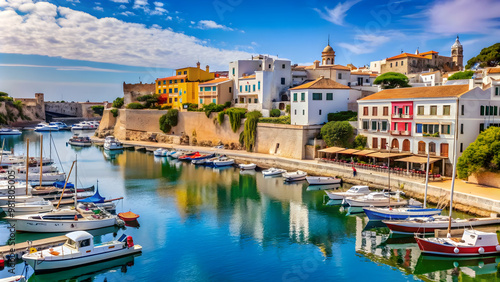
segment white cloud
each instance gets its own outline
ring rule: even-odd
[[[124,11],[126,12],[122,12],[119,14],[126,16],[132,16],[136,14],[130,11]]]
[[[128,8],[124,5],[120,5],[119,8],[121,9],[125,9]]]
[[[97,6],[92,9],[99,11],[104,11],[104,9],[102,7],[98,6]]]
[[[225,50],[204,45],[198,38],[175,32],[170,29],[163,29],[158,26],[148,27],[143,24],[125,22],[111,17],[97,18],[87,13],[70,9],[66,7],[58,7],[53,4],[45,2],[38,2],[34,3],[30,0],[22,0],[10,1],[0,0],[0,7],[5,7],[0,12],[0,53],[33,54],[69,59],[111,63],[123,65],[169,68],[176,68],[188,65],[198,60],[215,67],[226,68],[229,61],[250,57],[249,53],[232,50]]]
[[[64,71],[92,71],[103,72],[124,73],[136,73],[136,72],[120,70],[115,69],[111,69],[97,68],[85,66],[59,66],[41,65],[19,64],[0,64],[0,67],[20,67],[41,68],[53,68],[57,70]]]
[[[160,2],[154,2],[153,4],[158,7],[163,7],[164,5],[164,3]]]
[[[426,30],[441,34],[450,35],[468,33],[476,33],[487,34],[493,31],[497,32],[500,25],[499,17],[500,5],[500,1],[496,0],[483,0],[479,1],[461,0],[449,0],[447,1],[437,1],[424,12],[429,19],[424,22]]]
[[[134,9],[141,9],[146,10],[144,9],[149,9],[148,7],[149,5],[147,0],[134,0],[133,10]]]
[[[67,2],[76,3],[80,3],[80,1],[78,0],[66,0]]]
[[[219,24],[218,25],[215,21],[209,20],[200,20],[195,27],[196,28],[205,30],[210,29],[220,29],[229,31],[233,31],[235,29]]]
[[[112,2],[119,3],[129,3],[129,0],[111,0]]]
[[[405,36],[400,33],[392,31],[387,31],[389,32],[384,32],[384,35],[366,34],[359,34],[354,37],[354,43],[346,43],[344,42],[338,43],[339,46],[357,55],[361,54],[365,54],[374,52],[380,46],[390,41],[397,36],[401,38]]]
[[[343,3],[339,3],[332,9],[327,8],[329,7],[324,7],[325,12],[321,11],[321,10],[316,8],[314,9],[320,16],[322,18],[328,21],[337,25],[343,26],[345,25],[345,21],[344,20],[347,14],[347,11],[354,5],[361,1],[362,0],[350,0],[352,1],[347,1]]]

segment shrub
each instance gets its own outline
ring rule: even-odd
[[[272,109],[270,112],[270,117],[279,117],[281,115],[281,111],[278,109]]]
[[[198,104],[192,103],[183,103],[182,106],[183,104],[183,109],[187,109],[189,111],[197,111],[198,109]]]
[[[212,112],[220,112],[224,110],[225,106],[224,105],[220,105],[213,103],[211,103],[207,105],[203,105],[203,110],[205,113],[208,118]]]
[[[4,114],[0,113],[0,124],[6,124],[4,125],[8,124],[7,118]]]
[[[140,103],[139,103],[133,102],[135,103],[131,103],[127,105],[127,109],[142,109],[145,107]]]
[[[138,101],[145,102],[144,105],[145,108],[156,108],[159,100],[160,94],[147,94],[149,95],[144,95],[137,98]]]
[[[467,79],[471,79],[474,74],[474,71],[459,71],[461,72],[457,72],[452,75],[448,77],[448,80],[452,80]]]
[[[286,105],[285,112],[288,114],[290,114],[291,110],[291,106],[290,105]]]
[[[94,112],[94,113],[99,115],[101,116],[103,115],[104,107],[105,106],[99,105],[94,105],[96,106],[92,106],[91,108]]]
[[[231,106],[231,101],[228,101],[224,103],[224,108],[230,108]]]
[[[8,97],[8,93],[0,91],[0,96],[4,97]]]
[[[163,110],[167,110],[172,108],[172,105],[161,105],[160,109]]]
[[[20,115],[23,116],[23,105],[22,101],[18,100],[13,102],[13,106],[17,109]]]
[[[230,125],[231,123],[231,128],[233,132],[237,132],[241,125],[241,121],[244,117],[246,112],[246,110],[242,108],[228,108],[230,109],[226,109],[226,113],[229,117]]]
[[[7,101],[13,101],[13,98],[12,97],[4,96],[0,96],[0,102]]]
[[[249,113],[248,112],[246,119],[244,127],[243,136],[243,142],[247,151],[253,151],[254,145],[255,145],[256,133],[256,129],[259,118],[263,115],[258,111],[253,111]]]
[[[112,106],[116,108],[121,108],[124,104],[124,98],[118,97],[113,101],[113,102]]]
[[[222,124],[224,120],[225,113],[226,112],[222,111],[220,113],[219,111],[217,118],[219,125],[223,125]]]
[[[354,118],[354,121],[357,120],[357,113],[352,111],[341,111],[339,112],[333,113],[329,113],[328,116],[328,121],[348,121]]]
[[[178,123],[178,110],[176,109],[171,109],[165,114],[160,117],[159,122],[160,128],[164,133],[168,133],[171,129],[172,127],[177,125]]]
[[[112,113],[113,117],[117,117],[119,113],[118,109],[114,108],[116,109],[111,109],[110,112]]]
[[[261,118],[259,119],[259,123],[265,123],[284,124],[291,124],[291,119],[290,115],[285,115],[287,116],[283,116],[272,118],[274,117],[266,118]]]
[[[348,147],[351,143],[353,135],[354,130],[352,126],[350,125],[348,121],[335,121],[333,122],[329,122],[324,125],[321,129],[321,133],[325,142],[329,146],[335,146]]]
[[[474,173],[485,171],[498,172],[500,169],[500,127],[493,127],[493,126],[480,133],[474,142],[469,145],[458,159],[457,166],[458,178],[466,178]]]

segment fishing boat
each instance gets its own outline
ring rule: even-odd
[[[0,135],[5,136],[21,135],[23,133],[19,130],[10,128],[1,128],[0,131]]]
[[[493,232],[486,232],[475,230],[471,230],[465,229],[461,239],[459,238],[420,238],[416,236],[415,238],[420,249],[425,254],[441,255],[450,256],[475,256],[500,254],[500,246],[498,242],[497,234]]]
[[[321,185],[336,184],[340,184],[342,183],[342,179],[334,177],[325,177],[311,176],[307,176],[306,179],[310,186],[311,185]]]
[[[282,174],[287,172],[287,171],[283,169],[275,168],[274,167],[266,170],[262,171],[263,176],[281,176]]]
[[[118,216],[120,218],[126,222],[134,221],[138,219],[136,218],[139,218],[139,215],[134,213],[130,211],[128,212],[119,213]]]
[[[75,134],[69,139],[68,144],[69,144],[73,146],[84,147],[90,147],[92,144],[92,142],[88,136],[80,136],[77,134]]]
[[[363,209],[366,215],[368,216],[369,220],[396,220],[400,219],[428,217],[435,216],[441,214],[442,210],[441,209],[427,208],[390,208],[364,207]]]
[[[377,207],[384,207],[391,206],[395,207],[397,206],[399,207],[407,205],[412,206],[417,206],[422,204],[412,199],[408,200],[410,201],[404,200],[400,200],[399,197],[402,192],[398,191],[396,193],[397,197],[394,199],[390,199],[392,198],[389,193],[379,192],[373,192],[367,195],[353,198],[347,196],[344,200],[349,206],[354,207],[368,207],[372,206]]]
[[[361,196],[363,196],[371,193],[373,191],[370,191],[368,186],[360,185],[356,185],[351,187],[351,188],[344,192],[337,192],[326,190],[325,192],[328,196],[330,200],[342,200],[347,197],[354,198]]]
[[[22,259],[34,269],[35,273],[50,272],[94,263],[119,257],[141,252],[143,248],[139,245],[135,245],[131,236],[122,235],[119,239],[95,245],[93,236],[89,233],[84,231],[77,231],[66,234],[67,240],[63,245],[46,250],[38,251],[23,255]]]
[[[307,173],[299,170],[296,170],[298,171],[283,173],[282,175],[284,178],[286,182],[290,182],[303,180],[306,179]]]
[[[216,160],[213,161],[213,165],[216,167],[231,166],[234,164],[234,159],[230,159],[226,157],[221,157]]]
[[[449,224],[449,220],[448,216],[431,216],[433,217],[415,218],[409,218],[405,220],[383,220],[382,222],[394,233],[406,234],[423,233],[434,233],[435,230],[443,229],[447,229]],[[451,224],[451,229],[462,229],[480,226],[500,224],[500,218],[491,218],[479,218],[457,219],[452,219]]]
[[[256,164],[252,163],[248,164],[239,164],[239,168],[242,170],[254,170],[256,168]]]
[[[104,149],[107,150],[122,150],[123,148],[123,147],[122,143],[117,140],[116,140],[114,136],[107,136],[105,139],[104,145]]]
[[[58,131],[59,131],[59,127],[55,125],[50,125],[46,123],[39,123],[35,128],[34,130],[38,132]]]
[[[159,157],[166,157],[168,152],[168,150],[167,149],[159,148],[157,149],[153,152],[153,154],[154,156]]]

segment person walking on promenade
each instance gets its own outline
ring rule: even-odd
[[[353,177],[356,177],[357,172],[355,167],[353,165],[352,167],[353,173]]]

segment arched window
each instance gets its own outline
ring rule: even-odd
[[[326,63],[328,66],[330,63],[330,58],[327,58]]]
[[[418,154],[425,154],[426,152],[426,145],[424,141],[419,141],[418,144]]]
[[[406,138],[403,142],[402,149],[403,152],[409,152],[411,150],[410,145],[410,141],[407,139]]]
[[[430,142],[429,145],[429,154],[434,155],[436,154],[436,144],[434,142]]]
[[[391,144],[391,148],[394,149],[399,149],[399,141],[397,139],[393,139]]]
[[[441,143],[440,146],[440,155],[443,157],[448,157],[449,145],[448,143]]]

